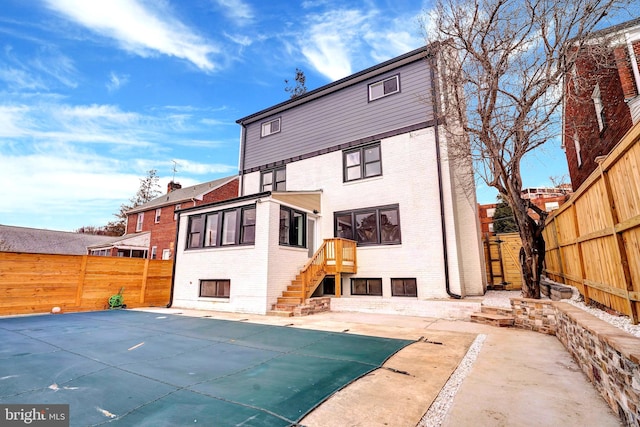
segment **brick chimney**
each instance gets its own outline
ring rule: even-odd
[[[167,193],[169,193],[173,191],[173,190],[182,189],[181,184],[173,181],[170,181],[167,186]]]

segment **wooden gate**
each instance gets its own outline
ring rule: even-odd
[[[522,286],[522,274],[518,256],[521,246],[521,241],[518,233],[505,233],[493,236],[485,235],[484,244],[485,255],[488,284],[488,289],[520,290]]]

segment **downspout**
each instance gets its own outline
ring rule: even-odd
[[[450,274],[449,269],[447,240],[444,199],[440,148],[439,129],[439,112],[438,107],[434,68],[435,64],[435,54],[429,53],[427,57],[429,58],[431,86],[433,107],[435,121],[434,132],[436,153],[439,196],[440,209],[443,253],[445,281],[446,292],[451,297],[457,299],[461,299],[461,295],[454,294],[450,288]]]
[[[180,211],[178,211],[176,221],[176,229],[174,253],[174,259],[172,269],[172,276],[170,292],[170,298],[169,302],[166,306],[166,308],[171,308],[173,302],[175,282],[175,274],[177,262],[178,246],[178,241],[180,222]]]

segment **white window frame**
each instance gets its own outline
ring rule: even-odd
[[[163,249],[162,254],[162,260],[167,260],[171,259],[171,250],[169,249]]]
[[[157,246],[152,246],[151,250],[150,259],[156,259],[157,253]]]
[[[573,139],[576,154],[577,164],[580,168],[582,164],[581,147],[578,134],[577,132],[574,132]]]
[[[281,132],[281,119],[279,116],[278,118],[265,122],[261,123],[261,137],[264,137]]]
[[[154,218],[155,223],[159,223],[160,221],[161,216],[161,212],[162,208],[157,208],[155,211],[155,220]]]
[[[399,74],[398,74],[370,84],[369,83],[368,89],[368,93],[369,101],[373,101],[396,93],[400,92],[400,85]],[[385,83],[392,80],[396,80],[396,86],[395,90],[386,92]],[[380,88],[383,90],[380,93]]]
[[[600,132],[604,129],[605,123],[603,116],[604,112],[604,107],[602,101],[601,93],[600,91],[599,84],[596,84],[592,94],[592,99],[594,104],[596,115],[597,120]]]
[[[139,212],[141,213],[138,213],[136,225],[136,232],[138,232],[142,231],[144,218],[144,212]]]
[[[174,216],[174,221],[178,219],[177,218],[178,214],[176,213],[175,212],[176,211],[181,209],[181,204],[176,204],[174,208]]]

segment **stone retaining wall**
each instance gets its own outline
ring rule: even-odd
[[[516,327],[540,332],[557,336],[613,410],[627,426],[640,426],[640,339],[567,303],[518,298],[511,298]]]
[[[293,316],[305,316],[314,314],[322,312],[327,312],[331,310],[331,297],[318,297],[316,298],[310,298],[306,300],[304,304],[296,307],[293,312]]]

